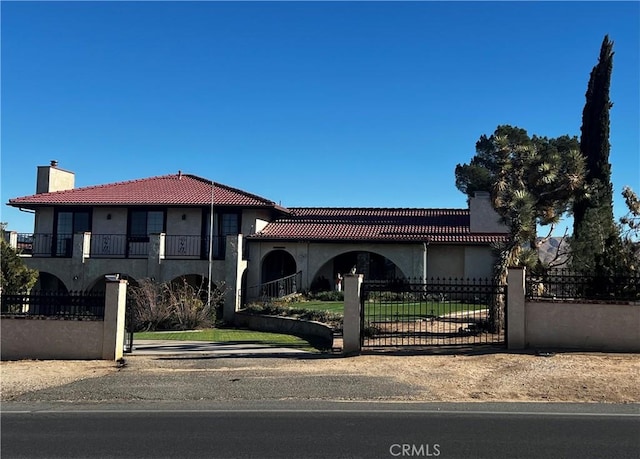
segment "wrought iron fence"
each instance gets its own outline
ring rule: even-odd
[[[52,257],[71,257],[73,249],[73,234],[32,233],[18,233],[17,240],[17,249],[24,255],[31,255],[35,257]]]
[[[93,258],[120,258],[126,256],[127,242],[127,236],[123,234],[91,234],[90,256]]]
[[[17,242],[16,249],[19,254],[26,255],[33,255],[34,241],[34,235],[31,233],[17,233]],[[8,240],[8,234],[6,234]]]
[[[401,279],[388,281],[365,281],[362,286],[361,295],[361,338],[363,347],[414,346],[442,346],[478,344],[504,344],[504,328],[500,325],[496,326],[493,319],[503,311],[498,309],[506,303],[506,286],[495,285],[491,279],[431,279],[426,282],[419,279],[410,280]]]
[[[526,296],[531,299],[541,299],[552,300],[556,299],[569,300],[631,301],[640,301],[640,275],[620,274],[603,274],[579,272],[568,269],[555,269],[543,274],[526,273]]]
[[[266,301],[284,297],[298,292],[301,284],[302,275],[302,271],[298,271],[298,272],[289,276],[248,288],[246,302],[259,300],[260,301]]]
[[[88,292],[74,291],[70,292],[40,291],[27,294],[2,294],[1,299],[0,313],[4,316],[41,316],[58,318],[104,320],[105,296],[104,292]]]
[[[90,258],[143,258],[148,256],[149,252],[150,238],[146,236],[132,236],[124,234],[91,234],[90,253]],[[71,257],[73,250],[73,234],[31,233],[18,233],[17,248],[21,254],[37,257]],[[185,259],[207,259],[209,252],[209,238],[196,235],[166,235],[164,239],[164,253],[166,258]],[[212,243],[214,260],[224,260],[226,256],[226,236],[214,236]]]
[[[208,250],[208,247],[204,247],[204,239],[198,235],[165,235],[165,256],[173,258],[196,258],[200,259]]]

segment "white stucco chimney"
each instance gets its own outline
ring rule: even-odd
[[[493,207],[491,203],[490,193],[477,191],[469,200],[470,222],[470,233],[504,233],[508,232],[508,228],[500,221],[500,217]]]
[[[52,160],[48,166],[38,166],[37,173],[36,194],[73,189],[75,181],[75,173],[58,168],[58,163],[56,160]]]

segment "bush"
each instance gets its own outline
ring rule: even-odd
[[[311,293],[307,296],[309,300],[324,301],[344,301],[344,292],[340,291],[323,291],[319,292]]]
[[[297,318],[301,320],[314,321],[324,323],[337,330],[342,330],[343,318],[342,314],[320,310],[314,310],[302,308],[294,308],[287,306],[274,303],[252,303],[245,306],[245,311],[254,314],[258,314]]]
[[[148,279],[144,279],[136,286],[131,286],[128,292],[131,299],[131,328],[135,331],[182,330],[211,327],[216,319],[216,313],[224,299],[225,289],[223,283],[218,283],[212,293],[211,304],[207,304],[207,292],[201,287],[194,287],[182,279],[174,283],[156,283]]]

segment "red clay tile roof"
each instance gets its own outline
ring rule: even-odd
[[[260,232],[248,238],[259,240],[274,240],[342,241],[415,242],[448,243],[487,244],[506,240],[506,234],[471,234],[469,230],[470,222],[469,209],[419,209],[377,208],[289,208],[291,214],[270,223]]]
[[[8,204],[15,207],[33,208],[42,206],[61,205],[89,205],[93,206],[112,205],[179,205],[192,206],[209,205],[211,201],[211,181],[193,175],[182,173],[87,187],[77,188],[70,190],[39,194],[11,199]],[[215,205],[254,207],[278,207],[275,203],[261,197],[218,183],[214,183],[214,201]]]

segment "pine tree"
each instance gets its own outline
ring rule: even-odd
[[[574,223],[573,236],[571,240],[572,264],[574,269],[586,271],[606,270],[610,260],[606,253],[614,251],[620,243],[619,233],[615,224],[613,213],[613,188],[611,182],[611,166],[609,162],[610,145],[609,141],[610,125],[609,112],[612,106],[609,96],[610,83],[613,65],[613,43],[606,35],[602,43],[598,63],[592,70],[586,93],[586,101],[583,111],[580,145],[580,150],[585,159],[587,170],[585,183],[587,194],[575,202],[573,207]]]

